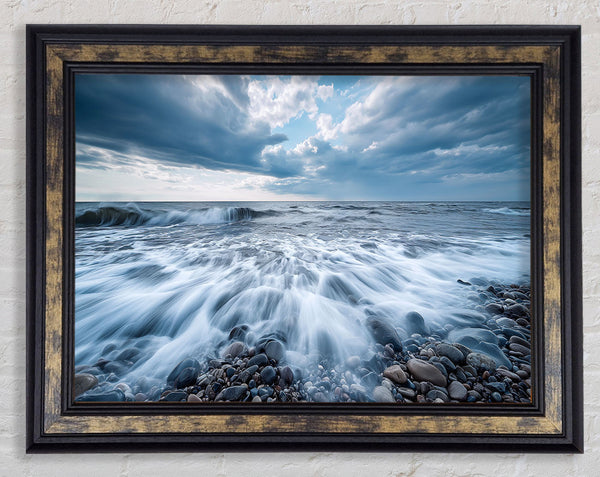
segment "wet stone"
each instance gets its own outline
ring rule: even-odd
[[[260,374],[263,381],[267,384],[272,384],[275,380],[276,376],[276,372],[274,368],[271,366],[266,366],[261,372]]]
[[[439,355],[446,357],[454,363],[459,364],[464,363],[465,357],[461,350],[460,350],[454,346],[445,343],[441,343],[436,346],[436,350]]]
[[[282,360],[285,354],[285,349],[284,345],[280,342],[276,340],[271,341],[267,342],[264,348],[265,353],[269,359],[273,359],[274,361],[278,362]]]
[[[262,353],[256,355],[249,359],[248,363],[248,367],[255,365],[259,366],[263,366],[269,363],[268,358],[266,354]]]
[[[390,390],[383,386],[376,386],[373,392],[373,398],[376,402],[385,403],[391,403],[396,402]]]
[[[98,385],[98,381],[97,377],[91,374],[87,373],[83,373],[79,374],[75,374],[74,381],[74,393],[76,397],[83,393]]]
[[[241,341],[237,341],[232,343],[224,350],[222,354],[225,358],[225,356],[230,356],[233,358],[235,358],[242,354],[245,350],[245,345]]]
[[[411,374],[419,381],[427,381],[442,386],[446,386],[447,380],[440,370],[434,366],[434,365],[418,359],[412,358],[407,363],[407,367]]]
[[[467,390],[462,384],[457,381],[453,381],[448,387],[448,391],[450,398],[456,400],[461,401],[465,401],[467,398]]]
[[[195,370],[197,376],[200,370],[200,363],[196,359],[190,358],[186,358],[176,365],[175,367],[168,376],[166,381],[168,385],[174,385],[175,382],[180,373],[187,368],[191,368]]]
[[[426,394],[426,398],[430,400],[434,401],[438,399],[442,400],[444,402],[448,402],[449,398],[447,394],[437,389],[432,389]]]
[[[393,382],[397,384],[404,384],[407,380],[407,376],[399,365],[394,365],[384,369],[383,376],[389,379]]]
[[[494,371],[497,367],[496,363],[493,359],[486,355],[479,353],[472,353],[467,356],[467,364],[473,367],[473,368],[481,370]]]

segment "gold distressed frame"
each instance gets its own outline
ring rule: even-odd
[[[41,353],[43,357],[42,382],[42,434],[47,437],[82,435],[163,435],[189,433],[207,435],[225,433],[238,435],[262,433],[307,434],[332,434],[429,435],[560,436],[565,434],[563,399],[564,384],[561,273],[561,104],[561,47],[555,44],[503,45],[388,45],[354,46],[253,45],[135,44],[58,42],[44,44],[43,56],[46,82],[43,86],[45,126],[45,189],[44,272],[42,313],[44,326]],[[536,322],[543,327],[543,412],[515,415],[494,413],[452,414],[432,414],[424,407],[422,413],[400,414],[325,413],[263,414],[159,414],[149,415],[130,413],[84,415],[64,413],[62,390],[65,294],[65,232],[64,228],[65,160],[65,64],[69,62],[124,64],[162,63],[167,64],[290,64],[299,63],[378,65],[494,64],[507,65],[542,65],[542,115],[541,170],[543,199],[541,236],[543,243],[541,255],[543,274],[541,303],[544,316]]]

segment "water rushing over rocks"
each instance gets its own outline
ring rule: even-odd
[[[527,203],[271,202],[267,203],[105,204],[76,204],[76,265],[75,392],[79,401],[95,401],[392,402],[530,402],[530,385],[529,209]]]

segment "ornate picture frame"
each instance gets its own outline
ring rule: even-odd
[[[580,154],[580,28],[576,26],[317,27],[251,26],[126,26],[28,25],[27,30],[27,384],[27,452],[118,451],[286,450],[503,451],[583,452],[583,427]],[[199,407],[177,402],[132,403],[74,402],[74,233],[75,181],[74,78],[77,73],[130,73],[231,74],[514,75],[531,77],[531,262],[532,404],[475,404],[457,403],[408,405],[311,403],[278,403],[274,405],[243,403]]]

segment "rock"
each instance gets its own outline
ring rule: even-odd
[[[408,361],[407,364],[408,369],[415,378],[420,381],[428,381],[439,386],[445,387],[447,383],[446,377],[433,365],[422,360],[413,358]]]
[[[175,390],[177,391],[172,391],[163,396],[160,400],[162,401],[177,402],[184,400],[187,400],[188,396],[188,395],[185,391],[179,390]]]
[[[509,345],[509,349],[516,352],[523,354],[525,356],[530,354],[531,353],[530,348],[529,348],[517,343],[510,343]]]
[[[407,314],[405,318],[405,326],[410,335],[416,333],[426,336],[430,331],[428,327],[425,323],[423,316],[417,312],[413,311]]]
[[[426,398],[435,401],[439,399],[443,402],[448,402],[449,398],[447,394],[437,389],[432,389],[426,394]]]
[[[177,378],[182,371],[187,368],[193,368],[197,376],[200,370],[200,363],[196,359],[190,358],[186,358],[176,365],[175,367],[168,376],[166,381],[169,386],[173,386]]]
[[[495,402],[502,402],[502,397],[500,393],[498,392],[493,392],[491,395],[492,400]]]
[[[322,392],[318,391],[320,392],[316,392],[312,397],[315,402],[328,402],[330,401],[328,397]]]
[[[242,325],[240,326],[236,326],[232,328],[229,334],[229,340],[235,339],[236,340],[243,340],[246,335],[249,328],[247,325]]]
[[[285,349],[284,345],[280,342],[276,340],[273,340],[266,343],[264,347],[264,351],[268,358],[273,360],[277,362],[281,361],[285,355]]]
[[[521,381],[521,377],[519,375],[512,372],[508,370],[501,368],[496,369],[496,373],[508,378],[513,381],[517,382]]]
[[[493,315],[501,315],[504,311],[504,309],[502,305],[495,303],[490,303],[485,306],[486,311]]]
[[[236,341],[232,343],[226,348],[225,349],[222,354],[223,357],[230,356],[233,358],[235,358],[242,354],[245,350],[246,349],[245,344],[239,341]]]
[[[529,310],[524,305],[520,304],[516,304],[509,306],[505,311],[505,312],[508,316],[517,318],[520,317],[525,317],[529,315]]]
[[[361,385],[355,383],[350,386],[350,391],[358,401],[364,400],[366,399],[367,391],[365,387]]]
[[[261,398],[266,397],[270,397],[273,395],[274,391],[274,390],[272,387],[268,386],[264,386],[258,390],[258,394]]]
[[[74,399],[78,402],[121,402],[125,401],[125,394],[120,390],[116,389],[111,391],[100,393],[93,393],[77,397]]]
[[[271,366],[266,366],[260,373],[262,379],[264,383],[268,384],[272,384],[275,380],[276,376],[276,372],[274,368]]]
[[[247,366],[249,367],[254,365],[261,366],[267,365],[269,361],[267,355],[263,353],[261,353],[254,356],[248,360]]]
[[[143,402],[148,400],[148,396],[146,394],[142,393],[138,393],[134,395],[134,400],[138,402]]]
[[[467,401],[470,402],[480,401],[482,399],[482,395],[477,391],[473,390],[469,390],[467,394]]]
[[[436,360],[435,361],[430,359],[429,362],[439,370],[446,379],[448,379],[448,372],[446,368],[443,364]]]
[[[98,385],[98,381],[97,377],[91,374],[85,373],[75,374],[74,379],[74,393],[75,397],[81,394]]]
[[[379,375],[372,372],[368,372],[365,376],[363,376],[361,380],[363,384],[370,388],[380,384],[380,377]]]
[[[224,400],[229,401],[237,401],[244,397],[248,389],[248,386],[244,384],[244,385],[235,386],[231,386],[222,390],[215,398],[216,401]]]
[[[174,382],[174,388],[181,389],[196,384],[196,380],[198,376],[199,369],[192,367],[188,367],[183,369],[176,378]]]
[[[262,399],[257,395],[252,398],[252,402],[255,403],[262,403]]]
[[[512,328],[519,325],[513,320],[514,319],[504,317],[496,320],[497,324],[503,327]]]
[[[281,368],[280,373],[281,378],[283,379],[285,383],[289,385],[290,384],[292,383],[294,379],[294,375],[292,369],[288,366],[284,366],[286,367]]]
[[[141,353],[139,349],[135,348],[127,348],[122,351],[117,355],[115,359],[119,361],[130,361],[135,362],[139,360]]]
[[[404,397],[410,399],[414,399],[416,396],[416,391],[410,388],[400,387],[396,390]]]
[[[378,317],[372,316],[367,319],[367,325],[372,335],[376,342],[382,345],[391,344],[395,351],[402,351],[402,346],[401,341],[396,331],[391,324]]]
[[[504,383],[502,382],[489,382],[484,386],[491,390],[499,393],[502,394],[506,392],[506,387]]]
[[[202,402],[200,398],[196,395],[194,394],[190,394],[189,396],[188,394],[187,402]]]
[[[126,362],[118,361],[113,361],[105,364],[103,370],[107,373],[113,373],[118,376],[123,376],[127,371],[128,366]],[[133,363],[129,362],[129,366]]]
[[[492,372],[496,369],[497,366],[494,360],[488,356],[480,353],[475,352],[468,355],[466,360],[467,364],[478,370],[486,370]]]
[[[383,386],[376,386],[373,392],[373,398],[376,402],[385,403],[394,403],[395,400],[390,390]]]
[[[462,279],[458,279],[457,282],[458,283],[462,285],[466,285],[470,286],[471,284],[471,283],[467,281],[463,281]]]
[[[397,384],[403,384],[407,382],[407,376],[399,365],[392,365],[384,370],[383,376],[389,379],[393,382]]]
[[[446,343],[441,343],[436,346],[437,353],[441,356],[444,356],[450,359],[453,363],[457,364],[461,364],[465,362],[465,357],[462,352],[462,351],[455,347]]]
[[[452,372],[456,370],[456,366],[448,357],[444,356],[442,356],[439,361],[445,368],[448,372]]]
[[[450,398],[456,400],[461,401],[465,401],[467,398],[467,390],[461,383],[457,381],[452,381],[448,387],[448,391]]]
[[[132,391],[129,385],[125,383],[120,383],[115,386],[115,389],[119,389],[120,390],[124,393],[126,394],[128,393],[132,393]]]

